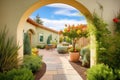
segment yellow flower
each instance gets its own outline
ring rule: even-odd
[[[81,32],[81,30],[77,30],[77,34],[80,34]]]
[[[64,32],[67,32],[67,28],[64,28]]]

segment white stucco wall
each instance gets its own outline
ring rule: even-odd
[[[33,30],[36,35],[36,28],[31,24],[27,22],[25,22],[24,27],[24,32],[26,32],[31,29]]]
[[[44,29],[39,28],[35,28],[37,29],[37,37],[36,35],[37,39],[36,41],[38,41],[35,43],[40,44],[41,42],[39,40],[39,34],[43,34],[43,38],[44,37],[42,44],[43,43],[47,44],[47,40],[49,35],[52,35],[52,40],[53,40],[57,39],[58,42],[58,36],[59,35],[53,32],[49,31],[48,31]]]
[[[98,4],[99,2],[103,7],[103,18],[105,21],[106,23],[107,21],[108,27],[109,30],[110,28],[111,32],[114,28],[113,23],[113,19],[118,11],[120,10],[120,0],[88,0],[90,1],[86,0],[75,0],[81,3],[92,13],[95,11],[100,17],[101,15],[101,11]]]
[[[35,31],[35,35],[34,33],[31,37],[31,43],[33,47],[34,47],[40,44],[47,44],[47,39],[49,35],[52,35],[52,40],[55,40],[56,38],[57,42],[59,38],[57,37],[59,37],[58,34],[59,33],[54,33],[54,32],[43,29],[35,26],[26,21],[24,25],[24,32],[26,32],[30,29],[33,29],[31,30]],[[44,36],[43,41],[44,42],[40,42],[39,39],[39,34],[43,34],[43,38]]]

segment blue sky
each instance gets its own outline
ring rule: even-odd
[[[36,15],[40,14],[39,15],[41,19],[44,23],[42,24],[45,26],[59,31],[60,30],[64,30],[62,29],[66,26],[63,25],[68,24],[72,25],[75,24],[73,25],[82,24],[86,24],[86,22],[85,18],[78,10],[71,6],[65,4],[55,3],[57,4],[52,4],[44,6],[40,8],[34,12],[30,15],[30,18],[34,19]]]

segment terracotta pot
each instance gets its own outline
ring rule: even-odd
[[[69,60],[73,62],[75,62],[79,61],[80,56],[79,52],[69,52]]]

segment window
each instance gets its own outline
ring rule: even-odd
[[[43,42],[43,37],[44,39],[43,34],[39,34],[39,41],[42,42]]]

